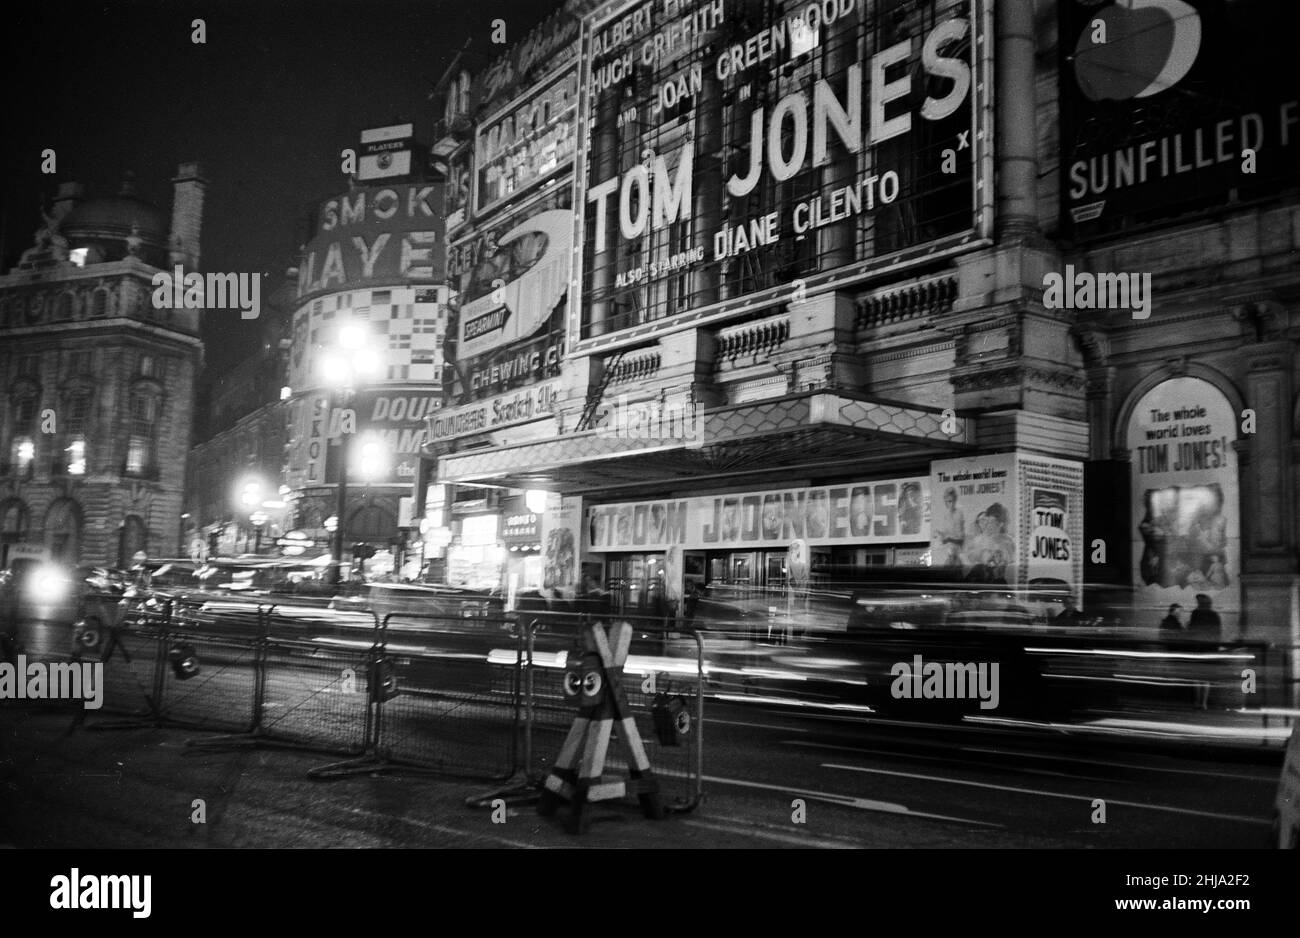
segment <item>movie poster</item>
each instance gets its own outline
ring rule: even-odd
[[[1240,610],[1240,532],[1236,454],[1233,445],[1238,424],[1227,398],[1211,384],[1198,378],[1182,377],[1165,381],[1142,397],[1129,420],[1128,442],[1131,453],[1133,548],[1133,580],[1138,596],[1137,605],[1157,621],[1172,603],[1182,604],[1184,617],[1197,606],[1197,595],[1206,596],[1215,612],[1234,614]]]
[[[1016,585],[1019,571],[1017,542],[1018,520],[1014,454],[975,457],[932,463],[931,491],[934,504],[931,514],[930,566],[951,569],[953,580],[984,584]]]

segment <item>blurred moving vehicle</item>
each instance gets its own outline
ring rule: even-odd
[[[127,590],[127,579],[124,573],[109,568],[85,565],[71,566],[50,561],[21,559],[0,573],[0,632],[5,635],[6,655],[13,657],[27,644],[40,653],[77,654],[99,650],[109,629],[120,621],[122,614],[121,601]]]

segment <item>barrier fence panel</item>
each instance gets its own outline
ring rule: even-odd
[[[615,616],[612,621],[626,621],[635,628],[629,655],[624,667],[622,684],[652,769],[659,781],[662,803],[667,810],[686,811],[697,806],[702,796],[704,666],[702,645],[696,632],[676,630],[673,620]],[[529,641],[525,654],[526,731],[527,775],[535,785],[544,782],[578,713],[576,701],[565,693],[565,673],[581,659],[578,641],[580,619],[572,616],[552,616],[538,612],[523,621]],[[605,771],[608,776],[629,772],[620,746],[611,745]]]
[[[159,719],[158,699],[161,662],[165,653],[168,616],[164,610],[128,610],[129,616],[110,628],[99,644],[95,654],[83,654],[82,660],[97,661],[103,665],[103,704],[97,713],[144,720]]]
[[[376,750],[381,758],[400,765],[491,779],[507,779],[516,772],[521,719],[521,706],[518,662],[523,658],[523,638],[509,619],[484,617],[464,618],[422,616],[411,613],[389,613],[382,621],[380,651],[392,695],[381,693],[376,720]],[[504,656],[513,663],[513,678],[502,679],[501,668],[491,662]]]
[[[357,754],[367,749],[371,731],[369,663],[372,649],[367,645],[323,645],[301,640],[269,638],[263,659],[264,679],[258,732],[261,737],[323,751]]]

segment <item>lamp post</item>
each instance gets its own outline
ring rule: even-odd
[[[254,554],[260,554],[260,543],[263,527],[269,518],[265,511],[259,510],[252,513],[249,518],[250,522],[254,527],[255,535],[255,539]]]
[[[369,345],[368,329],[363,323],[343,322],[338,327],[336,347],[327,349],[320,359],[321,378],[331,387],[330,431],[338,452],[339,468],[336,489],[335,527],[332,540],[332,563],[328,579],[336,588],[342,579],[343,547],[346,535],[346,507],[351,435],[355,430],[355,415],[349,411],[357,380],[378,375],[382,365],[379,353]]]

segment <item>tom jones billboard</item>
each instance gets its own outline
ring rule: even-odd
[[[930,479],[913,478],[802,489],[783,490],[600,506],[590,509],[588,531],[590,550],[597,552],[676,547],[702,549],[763,545],[783,548],[795,539],[804,539],[811,545],[889,543],[930,539],[929,497]]]
[[[444,188],[438,183],[359,188],[322,202],[317,215],[316,235],[307,245],[299,265],[298,294],[300,301],[320,293],[374,286],[388,286],[439,281],[444,278],[442,201]]]
[[[1291,181],[1300,152],[1300,78],[1294,62],[1293,31],[1278,27],[1294,6],[1294,0],[1064,0],[1060,4],[1060,84],[1062,151],[1062,230],[1073,238],[1085,238],[1199,209],[1265,196]]]
[[[1182,377],[1164,381],[1142,397],[1130,417],[1128,431],[1132,478],[1131,500],[1134,574],[1137,606],[1146,614],[1146,624],[1155,625],[1170,603],[1181,603],[1185,612],[1195,608],[1197,593],[1209,596],[1215,609],[1232,617],[1240,611],[1240,527],[1237,453],[1232,445],[1237,436],[1237,418],[1227,397],[1211,384],[1198,378]]]
[[[811,289],[845,266],[899,263],[975,240],[984,231],[986,187],[979,191],[975,181],[987,177],[985,4],[979,0],[918,0],[884,14],[866,0],[697,0],[630,3],[584,29],[581,118],[586,140],[580,157],[583,338],[801,280]]]
[[[454,327],[455,347],[446,357],[456,365],[447,369],[447,396],[451,403],[467,403],[558,375],[572,256],[572,194],[569,186],[561,186],[518,212],[480,228],[475,234],[452,245],[449,255],[449,273],[459,298]]]

